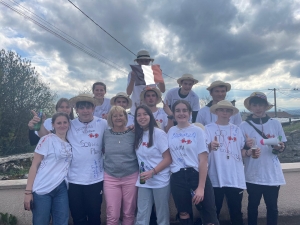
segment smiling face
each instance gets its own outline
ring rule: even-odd
[[[69,115],[70,115],[71,111],[71,107],[70,107],[68,102],[64,101],[64,103],[63,101],[57,109],[57,112],[63,112]]]
[[[56,134],[63,136],[65,136],[69,128],[69,121],[67,117],[65,116],[59,116],[54,120],[56,121],[52,121],[52,125],[55,130]]]
[[[158,98],[158,97],[155,91],[147,91],[144,95],[144,101],[147,106],[150,107],[156,106],[156,105]]]
[[[92,103],[88,102],[78,102],[76,105],[76,111],[78,115],[79,120],[82,122],[91,122],[89,121],[93,120],[94,106]]]
[[[122,97],[117,97],[119,98],[116,98],[114,102],[115,102],[115,106],[120,106],[125,109],[127,108],[128,104],[128,100],[126,98]]]
[[[217,86],[219,87],[215,87],[211,90],[210,94],[212,97],[214,103],[218,103],[219,101],[224,100],[226,96],[226,92],[227,90],[225,86]]]
[[[184,93],[188,94],[191,90],[194,84],[194,81],[192,80],[182,80],[181,83],[181,88]]]
[[[180,103],[175,106],[174,115],[176,122],[177,120],[178,125],[185,125],[189,123],[189,120],[191,113],[188,108],[186,104],[182,103]]]
[[[250,103],[250,111],[253,113],[253,117],[256,118],[261,118],[265,116],[268,105],[265,103]]]
[[[146,129],[149,127],[150,120],[150,116],[148,114],[143,108],[139,108],[137,111],[136,116],[137,123],[145,130]]]
[[[98,99],[103,99],[105,94],[106,94],[105,87],[101,85],[95,85],[93,92],[95,98]]]
[[[111,118],[113,126],[113,127],[117,127],[121,128],[126,126],[127,122],[126,118],[123,112],[116,111],[114,112],[113,113]]]

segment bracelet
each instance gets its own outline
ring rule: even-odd
[[[26,195],[32,195],[32,192],[28,193],[23,193]]]
[[[157,173],[155,169],[156,168],[153,168],[154,174],[155,175],[157,175]]]

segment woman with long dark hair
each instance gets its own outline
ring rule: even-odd
[[[168,147],[167,136],[165,132],[157,127],[157,124],[150,109],[144,105],[136,107],[135,116],[135,147],[139,165],[143,168],[145,172],[140,173],[136,185],[138,187],[138,211],[136,221],[136,225],[140,225],[149,224],[150,216],[153,203],[155,203],[157,215],[157,225],[164,225],[169,224],[169,206],[168,204],[170,192],[169,182],[170,176],[170,165],[172,161]]]

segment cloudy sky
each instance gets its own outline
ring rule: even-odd
[[[85,13],[111,35],[129,49],[123,47],[66,0],[0,0],[0,48],[14,51],[23,57],[31,60],[32,64],[41,75],[44,81],[50,84],[50,88],[57,93],[59,97],[70,97],[90,88],[95,81],[102,81],[108,85],[107,97],[111,97],[119,91],[125,91],[128,72],[137,52],[142,49],[148,49],[156,64],[160,64],[164,73],[174,78],[178,78],[185,73],[192,73],[200,82],[192,88],[202,99],[209,95],[205,88],[214,80],[221,80],[232,83],[232,90],[228,94],[228,100],[236,99],[239,110],[244,110],[243,100],[254,91],[261,91],[267,94],[270,102],[274,102],[273,93],[270,89],[276,88],[278,108],[282,110],[291,108],[298,109],[300,96],[300,0],[210,0],[194,1],[174,0],[148,1],[142,0],[72,1]],[[167,90],[176,86],[176,80],[164,76]],[[87,54],[62,40],[63,38],[69,42],[78,46],[91,55]],[[21,15],[4,5],[5,4],[18,11]]]

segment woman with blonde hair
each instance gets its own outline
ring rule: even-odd
[[[108,124],[111,128],[106,130],[104,134],[104,140],[103,138],[105,156],[104,161],[104,193],[106,198],[106,202],[107,224],[110,225],[119,224],[120,212],[122,208],[122,225],[130,225],[134,224],[136,206],[137,192],[137,188],[135,185],[138,175],[138,164],[136,155],[134,149],[134,139],[135,135],[132,131],[132,129],[126,127],[128,121],[125,109],[120,106],[112,106],[112,107],[108,114],[107,119]]]

